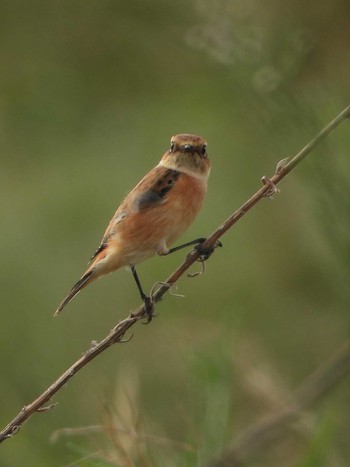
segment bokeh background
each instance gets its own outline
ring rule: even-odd
[[[182,241],[209,234],[260,186],[261,175],[271,176],[278,160],[294,154],[350,102],[350,5],[347,0],[289,1],[267,0],[129,1],[106,0],[0,1],[0,216],[1,222],[0,421],[2,428],[25,405],[38,395],[79,356],[140,302],[131,274],[121,270],[88,288],[55,320],[54,309],[86,267],[87,260],[97,246],[108,221],[123,196],[159,159],[173,134],[188,132],[206,136],[213,169],[204,209]],[[136,325],[131,343],[112,347],[87,367],[54,397],[59,406],[48,413],[35,415],[14,438],[0,446],[0,466],[188,466],[205,465],[251,423],[283,406],[299,383],[338,349],[349,336],[350,130],[347,121],[285,180],[273,200],[265,199],[223,238],[224,246],[209,259],[205,274],[195,279],[183,278],[178,285],[179,297],[167,295],[157,308],[159,315],[150,326]],[[252,466],[348,466],[350,461],[349,433],[350,381],[345,381],[283,438],[247,463]],[[168,258],[153,258],[138,268],[146,289],[169,274],[183,260],[184,252]]]

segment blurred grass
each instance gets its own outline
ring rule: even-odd
[[[55,379],[59,373],[139,302],[130,274],[120,271],[85,290],[58,320],[51,317],[56,306],[85,267],[119,201],[147,170],[157,163],[173,134],[187,131],[207,137],[213,166],[207,198],[202,213],[183,240],[208,234],[258,187],[261,175],[271,175],[278,160],[295,153],[348,103],[350,7],[346,1],[297,2],[256,1],[138,2],[89,1],[53,2],[16,0],[0,2],[0,135],[2,146],[0,178],[1,258],[1,349],[0,416],[2,426]],[[206,273],[198,279],[183,279],[178,286],[185,299],[167,296],[158,308],[159,316],[150,327],[139,326],[131,343],[111,349],[77,376],[55,399],[61,404],[51,412],[33,417],[14,439],[1,445],[0,465],[65,465],[98,450],[113,453],[115,446],[103,437],[64,439],[50,445],[50,434],[60,428],[102,424],[108,406],[113,413],[111,393],[130,393],[133,383],[139,386],[139,394],[132,400],[146,433],[192,444],[195,453],[146,445],[142,465],[185,465],[202,465],[252,422],[272,408],[264,395],[254,392],[247,376],[259,368],[266,377],[272,371],[277,401],[318,365],[348,337],[349,321],[349,131],[346,122],[282,184],[280,195],[259,205],[223,239],[224,247],[209,260]],[[332,465],[343,466],[350,457],[347,439],[349,381],[334,395],[326,417],[332,420],[330,433],[325,428],[285,444],[250,465]],[[167,258],[155,258],[139,267],[146,288],[165,278],[181,260],[181,255]],[[102,460],[86,460],[77,465],[105,465]],[[131,368],[136,375],[130,384],[125,369]],[[136,442],[127,445],[131,460],[136,448]]]

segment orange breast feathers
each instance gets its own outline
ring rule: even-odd
[[[179,173],[178,177],[174,184],[162,201],[157,202],[141,208],[136,212],[130,216],[130,221],[125,223],[121,228],[119,233],[120,237],[132,243],[137,243],[140,248],[142,244],[146,248],[156,249],[155,253],[161,253],[158,249],[158,245],[165,243],[166,247],[174,242],[190,225],[194,220],[200,209],[203,201],[206,189],[206,183],[185,173]]]
[[[194,220],[200,209],[205,195],[207,183],[205,178],[198,178],[188,174],[157,166],[137,185],[120,206],[107,229],[104,237],[109,246],[97,255],[92,267],[107,256],[110,261],[109,266],[113,269],[128,265],[135,265],[156,254],[166,254],[169,246],[182,235]]]

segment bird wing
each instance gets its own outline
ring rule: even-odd
[[[151,207],[163,201],[168,193],[172,189],[180,175],[179,171],[158,166],[149,173],[130,194],[132,204],[130,209],[134,212]]]
[[[124,210],[119,212],[120,208],[119,208],[111,220],[106,230],[99,246],[94,253],[90,259],[90,261],[93,261],[99,254],[100,253],[108,247],[108,244],[111,237],[112,237],[116,227],[126,216],[127,218],[127,214]]]
[[[149,172],[127,196],[116,211],[107,228],[100,244],[91,259],[93,260],[104,250],[108,247],[109,240],[114,236],[118,229],[118,225],[126,219],[131,214],[146,209],[154,207],[165,200],[167,195],[175,184],[181,173],[175,170],[166,168],[161,166],[157,166]]]

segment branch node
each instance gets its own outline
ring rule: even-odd
[[[267,191],[265,192],[263,196],[272,199],[274,195],[280,191],[277,187],[272,180],[265,176],[264,175],[261,179],[262,182],[265,187],[268,187]]]
[[[286,157],[279,161],[276,166],[275,174],[279,174],[283,171],[285,167],[288,163],[289,161],[289,157]]]
[[[10,433],[5,435],[4,439],[6,439],[10,438],[15,435],[20,431],[21,427],[21,425],[15,425],[11,428],[11,432]]]

